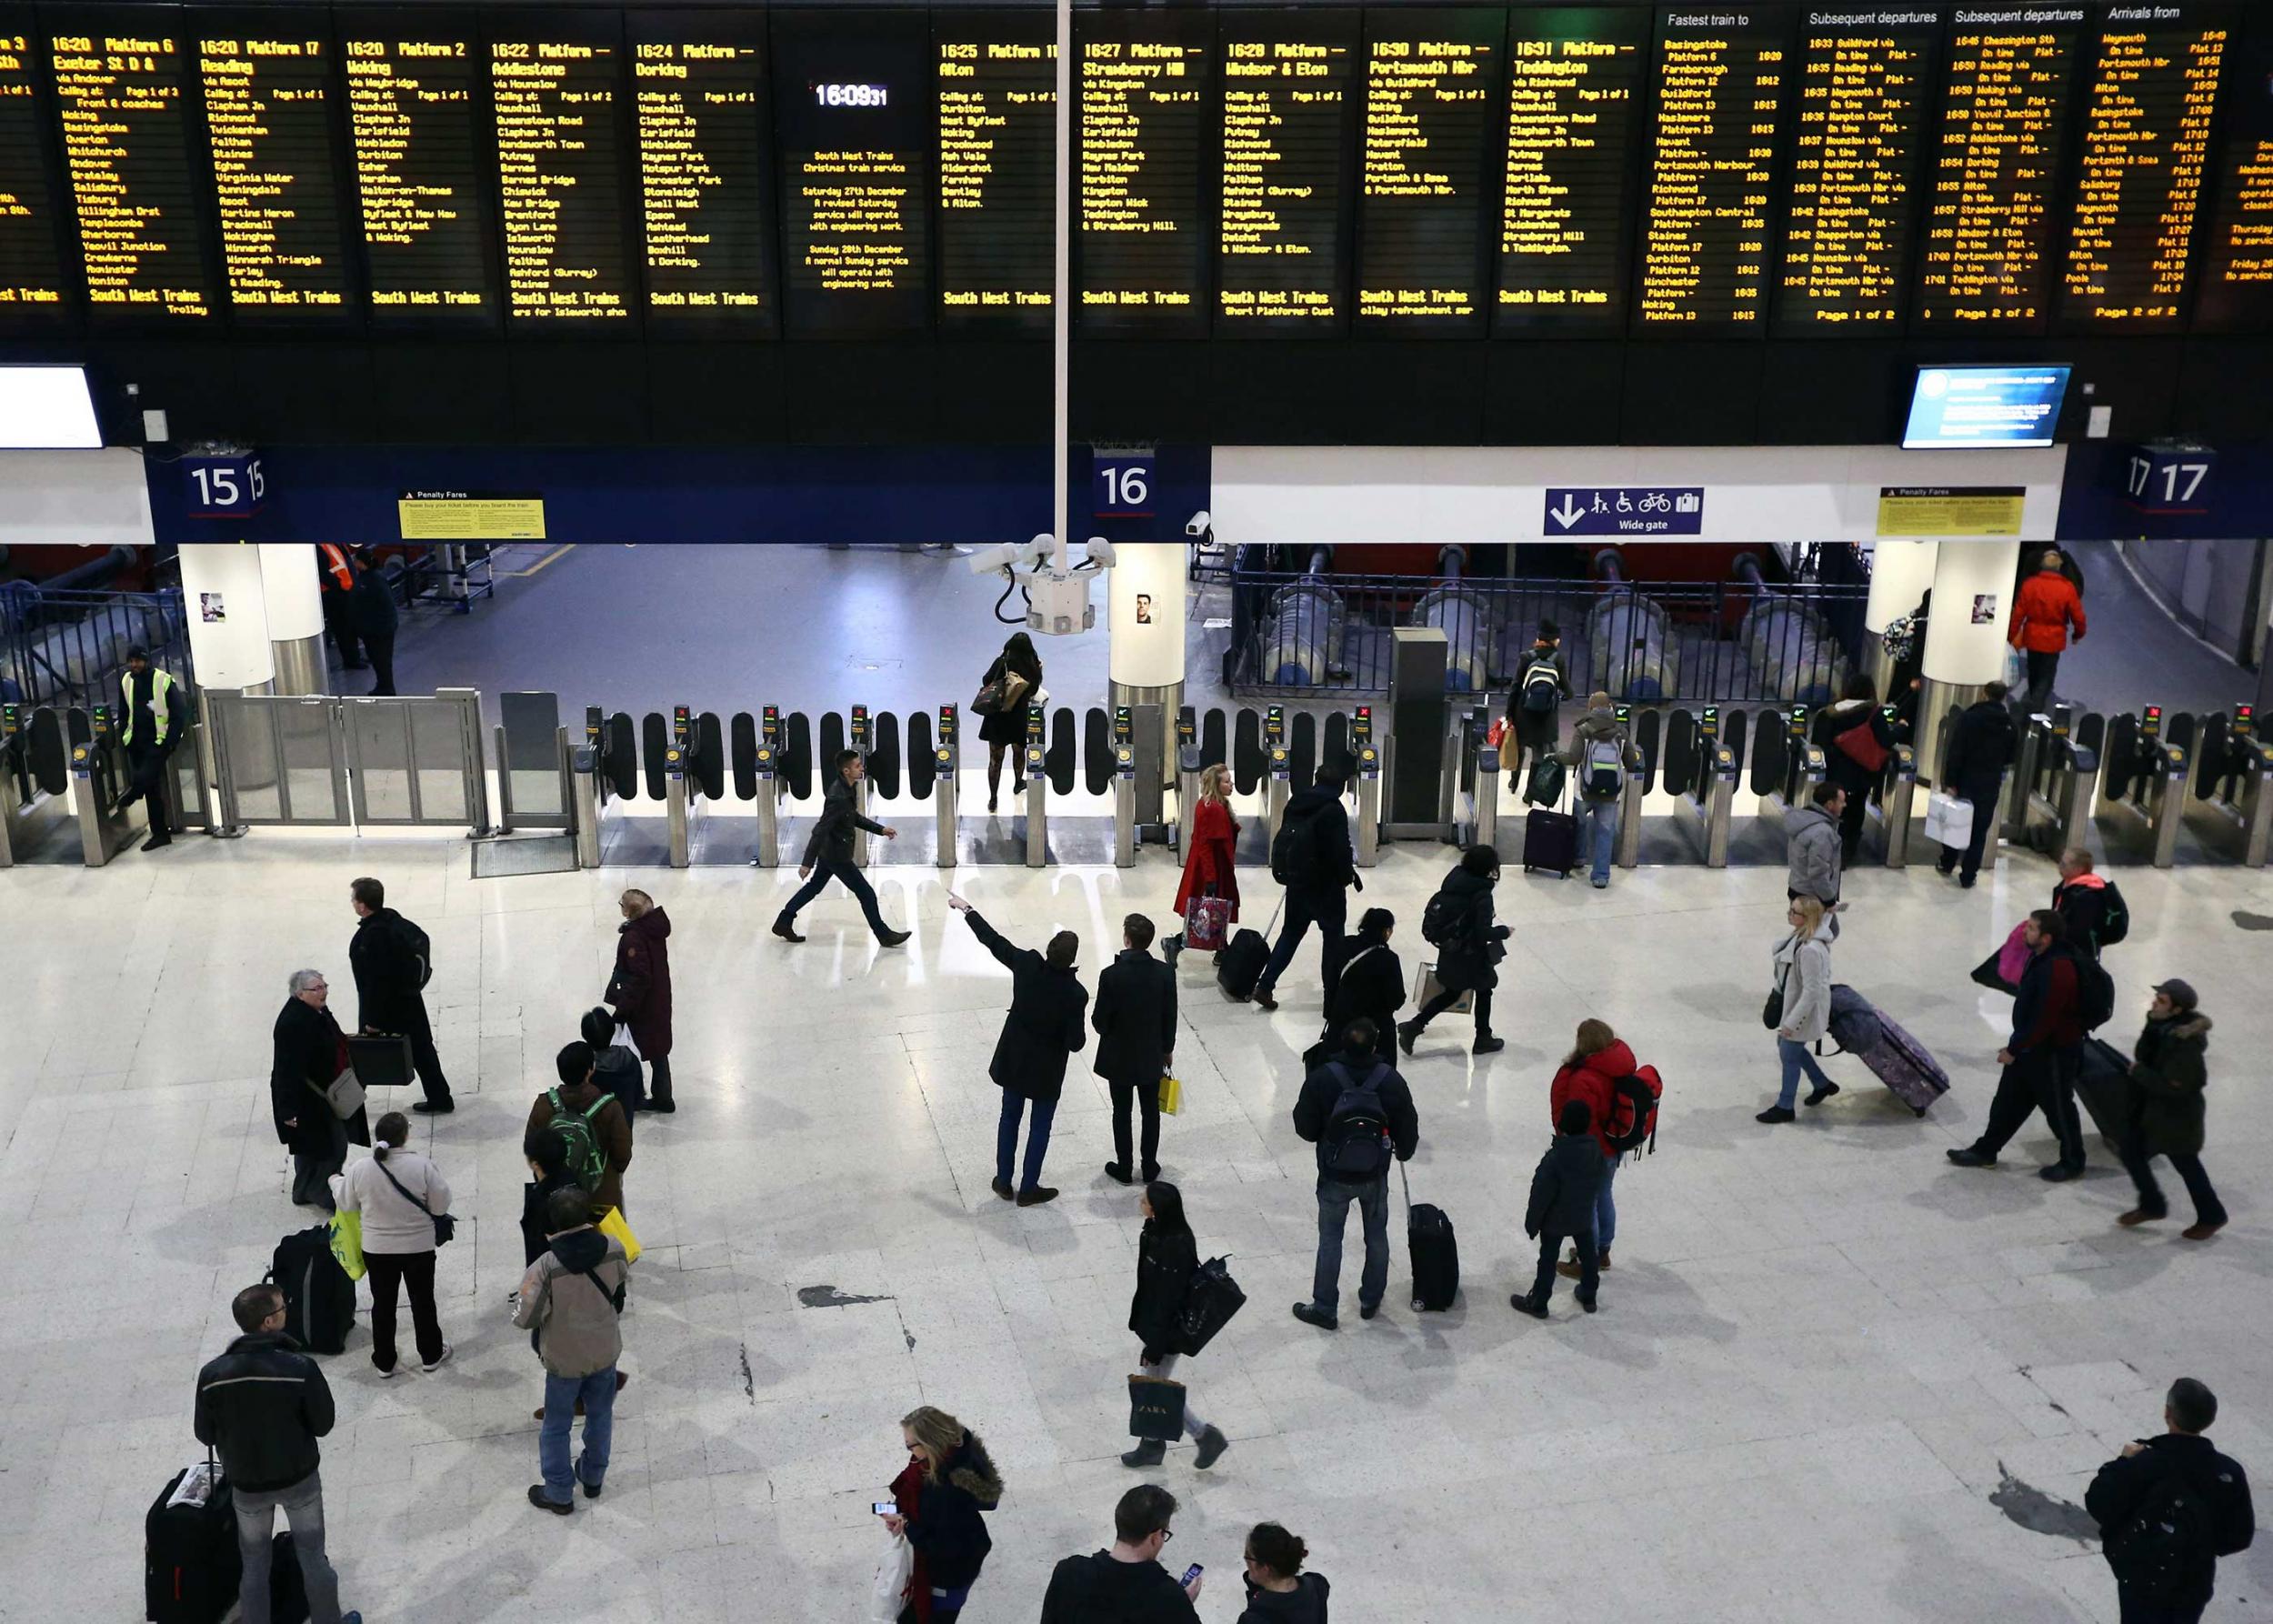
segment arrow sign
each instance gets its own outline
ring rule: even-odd
[[[1587,509],[1577,503],[1569,493],[1566,493],[1561,506],[1548,508],[1549,514],[1564,530],[1567,531],[1573,528],[1582,517],[1586,516]]]
[[[1695,536],[1702,534],[1705,491],[1702,487],[1549,487],[1546,490],[1542,533],[1550,536]]]

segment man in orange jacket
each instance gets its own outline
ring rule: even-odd
[[[2059,657],[2068,645],[2071,624],[2075,641],[2080,643],[2087,632],[2087,621],[2078,590],[2063,572],[2061,554],[2049,548],[2042,555],[2038,571],[2020,586],[2011,625],[2009,644],[2026,653],[2027,686],[2021,703],[2023,714],[2035,714],[2050,704]]]

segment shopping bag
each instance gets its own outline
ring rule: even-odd
[[[363,1251],[361,1214],[359,1210],[335,1211],[329,1224],[331,1251],[351,1280],[361,1280],[367,1271]]]
[[[1511,730],[1508,720],[1505,716],[1495,719],[1487,729],[1484,740],[1485,746],[1496,749],[1503,749]]]
[[[1170,1379],[1132,1374],[1127,1378],[1131,1405],[1129,1431],[1136,1439],[1166,1442],[1177,1440],[1183,1435],[1186,1392],[1184,1384]]]
[[[895,1624],[901,1616],[913,1571],[913,1552],[905,1534],[891,1535],[891,1545],[878,1563],[865,1618],[872,1624]]]
[[[1925,828],[1926,838],[1948,847],[1962,848],[1968,846],[1971,837],[1975,809],[1971,801],[1938,792],[1929,796]]]
[[[1158,1108],[1161,1114],[1170,1116],[1180,1115],[1184,1092],[1179,1079],[1172,1074],[1164,1074],[1159,1086]]]
[[[1429,961],[1422,961],[1418,966],[1415,1001],[1416,1010],[1436,997],[1444,990],[1437,977],[1435,964]],[[1472,1014],[1474,1007],[1474,991],[1468,990],[1461,993],[1448,1007],[1451,1013]]]
[[[1199,897],[1190,899],[1187,906],[1185,932],[1187,946],[1197,950],[1210,952],[1221,951],[1226,943],[1231,911],[1229,899],[1217,897]]]
[[[623,1245],[626,1262],[636,1262],[644,1250],[619,1208],[611,1206],[595,1225],[602,1234],[613,1238]]]

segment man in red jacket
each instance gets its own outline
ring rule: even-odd
[[[2046,1180],[2059,1183],[2079,1176],[2085,1166],[2085,1153],[2073,1085],[2086,1036],[2078,953],[2066,940],[2065,922],[2060,915],[2046,908],[2028,915],[2023,936],[2031,956],[2016,996],[2012,1036],[1997,1058],[2003,1069],[1982,1134],[1972,1146],[1947,1150],[1948,1160],[1965,1168],[1994,1167],[1998,1153],[2035,1110],[2040,1108],[2058,1143],[2059,1159],[2039,1170]]]
[[[2026,654],[2028,683],[2022,702],[2023,714],[2035,714],[2050,704],[2059,657],[2068,647],[2071,624],[2075,641],[2080,643],[2087,632],[2087,620],[2078,588],[2063,573],[2061,555],[2049,548],[2041,556],[2038,571],[2020,586],[2011,624],[2009,644]]]

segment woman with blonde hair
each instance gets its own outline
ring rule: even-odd
[[[1827,910],[1819,898],[1803,895],[1791,898],[1787,915],[1791,932],[1774,949],[1775,991],[1770,999],[1771,1027],[1776,1030],[1781,1069],[1780,1091],[1776,1105],[1757,1114],[1756,1120],[1770,1126],[1795,1120],[1794,1104],[1800,1077],[1804,1071],[1813,1087],[1805,1103],[1814,1108],[1837,1092],[1839,1088],[1822,1070],[1807,1047],[1827,1034],[1830,1007],[1830,946],[1835,931],[1826,928]]]
[[[981,1513],[996,1509],[1004,1485],[980,1439],[951,1414],[923,1405],[902,1418],[903,1439],[911,1459],[890,1487],[898,1512],[883,1518],[889,1531],[906,1536],[914,1550],[913,1574],[898,1624],[954,1624],[992,1546]]]
[[[1183,874],[1174,906],[1179,918],[1188,920],[1188,907],[1193,899],[1214,896],[1228,902],[1226,925],[1237,921],[1239,898],[1235,866],[1236,849],[1240,826],[1231,814],[1227,799],[1231,787],[1228,767],[1219,762],[1207,767],[1200,776],[1197,805],[1186,810]],[[1185,932],[1179,931],[1167,946],[1172,957],[1185,947]]]

